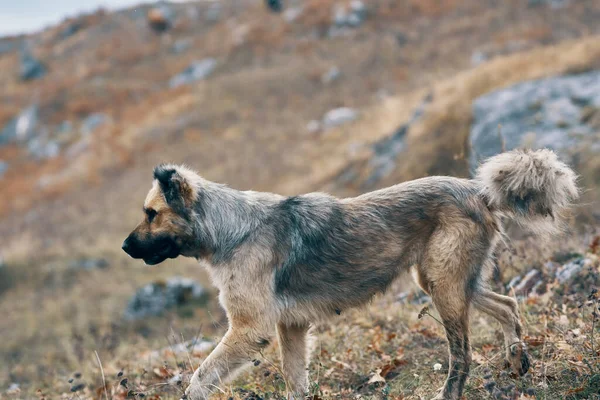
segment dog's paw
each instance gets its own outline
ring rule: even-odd
[[[528,354],[524,343],[515,343],[510,346],[509,350],[508,359],[506,360],[506,364],[511,367],[514,374],[518,376],[522,376],[527,373],[531,365],[530,359]]]
[[[445,400],[444,393],[444,391],[445,387],[443,387],[439,389],[437,395],[430,400]]]
[[[190,384],[185,391],[180,400],[208,400],[210,392],[202,387],[201,385],[197,384]]]

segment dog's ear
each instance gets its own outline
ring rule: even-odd
[[[193,195],[193,189],[187,180],[173,167],[163,165],[159,165],[154,170],[154,178],[158,181],[166,201],[170,207],[179,213],[185,213],[186,205],[189,205]]]

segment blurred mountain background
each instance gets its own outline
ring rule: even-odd
[[[207,178],[240,189],[271,191],[289,195],[318,190],[346,197],[427,175],[469,176],[482,158],[515,147],[552,147],[578,171],[585,193],[572,219],[570,235],[543,245],[524,234],[505,248],[500,258],[504,273],[494,283],[505,292],[518,289],[532,342],[539,345],[538,359],[554,360],[551,365],[540,364],[520,384],[498,374],[495,379],[507,388],[505,396],[588,396],[600,389],[593,335],[596,316],[583,318],[580,304],[596,306],[594,294],[582,303],[597,285],[600,171],[600,0],[372,0],[235,0],[138,3],[134,0],[94,2],[25,0],[0,5],[0,74],[0,313],[0,391],[9,398],[105,397],[119,398],[143,394],[176,398],[181,382],[223,332],[227,323],[204,272],[191,260],[175,260],[151,269],[138,264],[119,251],[122,240],[142,217],[141,205],[151,182],[152,167],[161,162],[187,163]],[[342,316],[343,323],[318,329],[320,366],[310,367],[318,398],[365,396],[417,399],[441,385],[444,376],[428,364],[447,363],[440,326],[415,318],[424,297],[406,279],[367,310]],[[468,399],[494,395],[482,371],[499,360],[498,326],[479,323],[474,329],[480,373],[470,380]],[[281,378],[270,362],[253,367],[251,385],[247,373],[223,397],[276,398],[284,393]],[[557,330],[548,330],[548,310],[556,310]],[[112,381],[103,386],[98,360]]]

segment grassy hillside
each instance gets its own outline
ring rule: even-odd
[[[141,217],[142,200],[150,186],[152,166],[165,161],[189,164],[207,178],[241,189],[266,190],[290,195],[319,189],[343,197],[423,176],[437,174],[467,176],[472,100],[481,95],[525,80],[600,69],[600,3],[596,0],[570,1],[560,9],[530,1],[365,1],[369,11],[361,26],[331,31],[335,7],[350,2],[327,0],[288,1],[287,10],[296,10],[296,16],[268,12],[262,2],[221,0],[217,18],[210,2],[171,5],[176,17],[170,31],[159,35],[147,26],[148,5],[112,13],[102,11],[72,18],[36,34],[2,40],[21,45],[24,41],[48,70],[40,80],[19,80],[20,51],[0,53],[0,130],[30,104],[38,104],[40,129],[54,136],[65,120],[73,125],[56,157],[40,159],[31,155],[25,144],[0,144],[0,159],[9,166],[0,179],[0,309],[0,398],[125,398],[130,390],[147,397],[176,398],[191,368],[206,352],[175,352],[178,343],[199,337],[217,341],[228,324],[213,292],[205,307],[185,308],[139,322],[127,322],[122,316],[130,296],[144,284],[177,275],[192,277],[211,287],[203,271],[191,260],[170,261],[155,268],[146,268],[123,255],[119,244]],[[546,278],[547,295],[521,298],[521,313],[534,360],[532,372],[520,380],[507,375],[502,368],[500,327],[476,313],[472,316],[475,365],[466,398],[494,398],[515,398],[511,385],[518,389],[517,398],[594,398],[600,388],[597,347],[595,277],[598,271],[597,220],[600,179],[600,165],[592,143],[573,150],[585,192],[568,236],[543,246],[524,234],[501,250],[501,275],[494,284],[505,293],[508,281],[537,267]],[[406,276],[386,295],[315,330],[316,344],[311,372],[314,398],[427,398],[443,383],[447,361],[443,328],[429,315],[417,318],[424,305],[398,301],[399,292],[416,291]],[[280,398],[284,388],[274,347],[233,384],[223,386],[222,398]],[[373,182],[375,144],[390,138],[423,105],[425,113],[410,126],[392,169]],[[546,266],[551,259],[562,265],[566,253],[585,255],[591,261],[585,282],[556,283]],[[197,60],[215,58],[215,71],[203,80],[173,88],[168,81]],[[339,107],[354,108],[358,117],[352,122],[325,130],[309,130],[308,123]],[[87,270],[72,268],[76,260],[105,259],[109,267]],[[100,113],[106,120],[88,135],[79,133],[87,117]],[[324,78],[335,67],[340,75],[332,80]],[[99,359],[108,385],[104,393]],[[75,24],[79,27],[71,36],[63,33]]]

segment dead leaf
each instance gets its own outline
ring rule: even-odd
[[[374,383],[381,382],[385,383],[386,382],[384,377],[381,375],[382,369],[377,369],[373,375],[369,380],[367,383],[370,384]]]
[[[535,347],[543,345],[545,342],[545,338],[542,336],[525,336],[524,339],[525,343],[526,343],[530,346]]]

